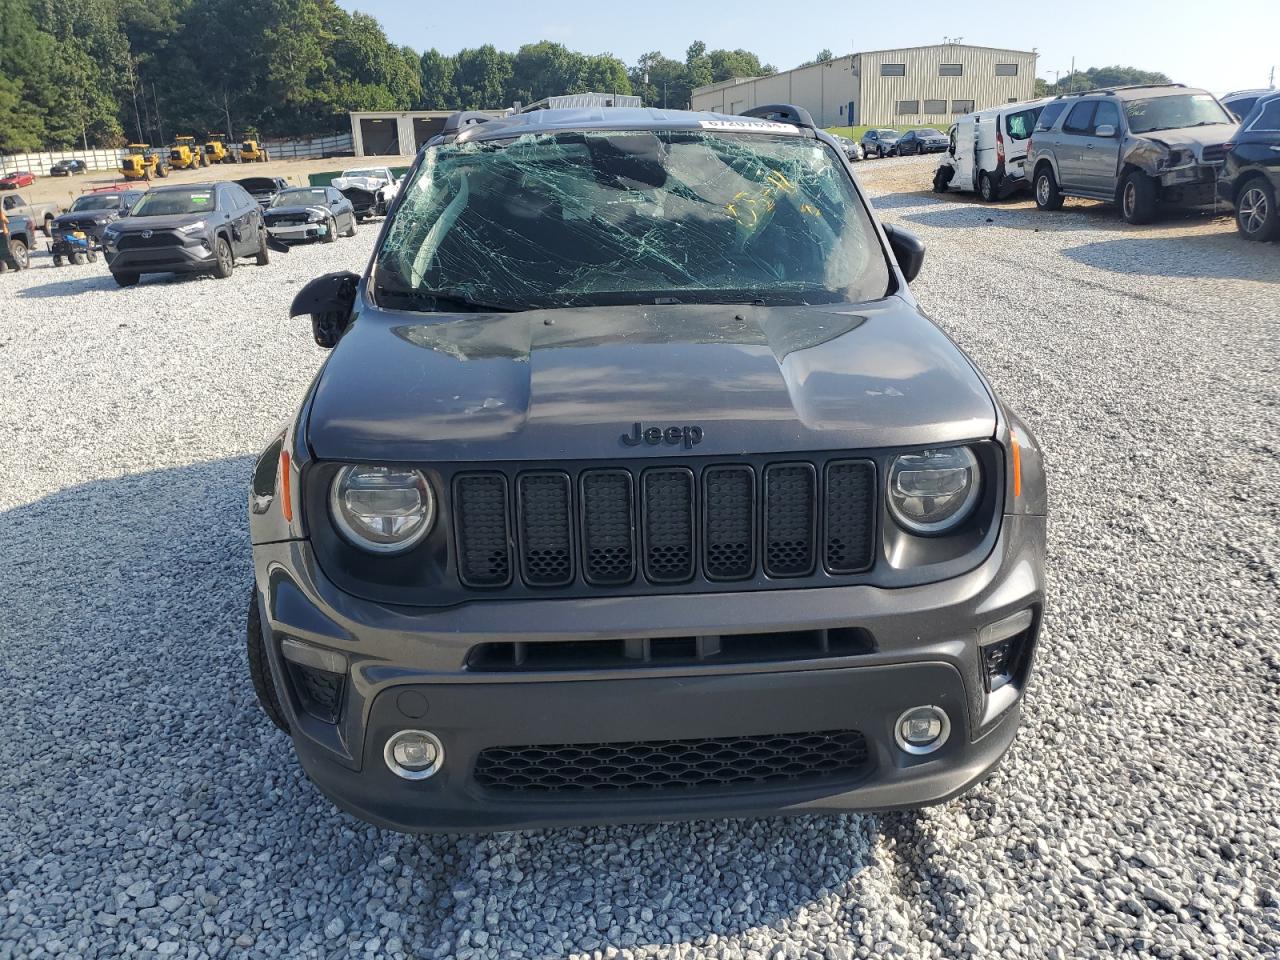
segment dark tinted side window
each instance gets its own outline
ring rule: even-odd
[[[1262,104],[1255,118],[1250,121],[1247,128],[1251,131],[1268,132],[1275,132],[1280,131],[1280,98],[1274,98]]]
[[[1044,132],[1052,129],[1067,106],[1066,102],[1058,101],[1046,105],[1041,112],[1037,123],[1035,127],[1035,132]]]
[[[1068,134],[1087,135],[1092,133],[1093,128],[1092,119],[1096,102],[1090,101],[1074,104],[1063,126],[1063,132]]]
[[[1110,101],[1101,101],[1096,104],[1096,109],[1093,119],[1093,128],[1096,132],[1097,127],[1104,125],[1111,125],[1118,133],[1120,126],[1119,111],[1116,104]]]

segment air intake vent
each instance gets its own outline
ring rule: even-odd
[[[570,479],[564,473],[533,473],[520,475],[519,484],[519,510],[522,576],[530,586],[560,586],[571,582],[574,577],[570,504]]]
[[[772,464],[765,470],[765,572],[772,577],[804,577],[813,571],[814,561],[816,478],[814,467],[807,463]]]
[[[706,469],[703,476],[705,523],[705,573],[710,580],[733,580],[749,578],[754,571],[755,515],[754,474],[749,466],[720,466]]]
[[[589,583],[604,585],[629,583],[635,575],[635,530],[631,475],[624,470],[597,470],[582,474],[582,503],[584,555],[584,576]]]
[[[734,787],[799,785],[811,781],[850,776],[864,772],[870,760],[865,736],[853,730],[658,741],[492,747],[479,752],[474,773],[477,783],[488,790],[524,793],[590,793],[681,791]]]
[[[474,587],[503,587],[511,580],[510,547],[506,480],[503,474],[462,474],[455,479],[455,507],[459,554],[459,576],[464,584]]]
[[[646,577],[654,583],[675,583],[690,580],[694,573],[694,476],[687,468],[649,469],[642,474],[644,523],[644,560]]]
[[[875,466],[870,460],[834,461],[827,465],[824,496],[825,536],[825,566],[831,573],[842,574],[860,572],[870,568],[873,560],[873,510],[875,487]]]

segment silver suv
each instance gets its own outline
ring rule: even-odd
[[[1236,127],[1233,117],[1210,93],[1176,84],[1109,88],[1062,96],[1046,105],[1035,127],[1025,167],[1031,171],[1037,207],[1046,210],[1059,210],[1066,195],[1117,203],[1126,222],[1140,224],[1154,219],[1161,204],[1199,205],[1213,203],[1215,182],[1226,155],[1225,144]]]

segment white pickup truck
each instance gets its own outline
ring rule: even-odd
[[[52,237],[52,221],[63,211],[58,204],[52,202],[42,203],[28,203],[21,194],[11,193],[3,196],[3,209],[6,215],[10,217],[20,215],[30,218],[33,224],[40,226],[47,237]]]

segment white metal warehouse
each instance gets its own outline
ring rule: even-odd
[[[946,126],[955,115],[1033,98],[1037,52],[957,44],[938,45],[857,53],[763,77],[732,79],[694,89],[691,108],[733,114],[762,104],[789,103],[806,108],[820,126],[888,125],[897,126]]]

